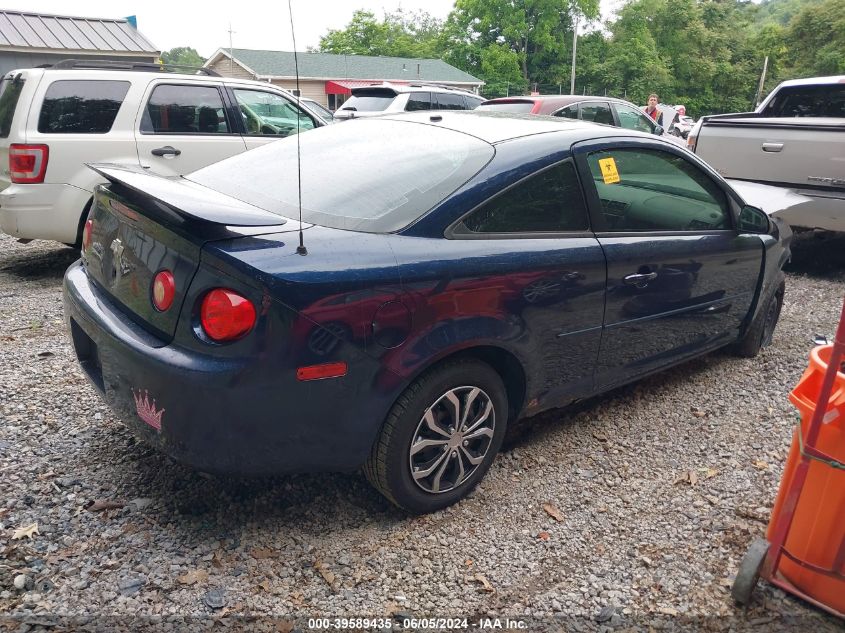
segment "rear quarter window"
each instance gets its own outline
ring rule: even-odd
[[[72,133],[81,134],[102,134],[110,131],[122,103],[130,86],[130,82],[101,80],[62,80],[53,82],[48,88],[41,109],[38,122],[38,132],[50,134]]]
[[[22,78],[15,80],[7,76],[0,84],[0,138],[6,138],[9,136],[14,113],[25,82]]]
[[[832,117],[836,118],[845,117],[845,84],[828,84],[813,86],[794,86],[781,89],[774,99],[768,104],[762,114],[767,117]]]

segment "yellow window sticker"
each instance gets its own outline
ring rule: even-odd
[[[614,158],[610,157],[608,158],[600,159],[598,162],[602,173],[602,177],[605,184],[612,184],[620,182],[620,178]]]

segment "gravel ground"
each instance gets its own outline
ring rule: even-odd
[[[0,612],[16,618],[0,621],[0,629],[77,630],[85,620],[114,631],[126,623],[106,616],[197,616],[187,628],[195,630],[221,616],[331,617],[413,615],[518,618],[530,631],[547,629],[842,630],[841,622],[762,582],[749,609],[735,607],[728,590],[749,542],[764,533],[790,442],[795,413],[786,396],[805,368],[813,334],[833,334],[845,290],[845,235],[820,239],[804,233],[796,241],[783,313],[773,346],[751,361],[718,352],[571,409],[546,413],[530,421],[497,460],[474,496],[436,515],[410,518],[393,508],[356,475],[316,475],[254,480],[212,478],[180,466],[135,441],[102,403],[77,366],[62,320],[61,279],[76,254],[68,248],[44,242],[24,245],[0,236]],[[15,529],[37,523],[31,538],[12,539]],[[290,631],[286,618],[268,630]],[[166,618],[155,626],[184,630]],[[270,620],[248,621],[250,629]]]

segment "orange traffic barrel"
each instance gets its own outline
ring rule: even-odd
[[[809,457],[809,468],[796,505],[778,570],[790,583],[810,597],[841,613],[845,612],[845,366],[837,372],[831,394],[826,403],[816,403],[832,351],[832,345],[813,348],[809,365],[789,397],[800,413],[800,425],[796,429],[766,537],[772,542],[774,529],[783,510],[798,466],[804,456]],[[818,436],[813,446],[806,445],[805,440],[816,407],[824,407],[824,414]]]

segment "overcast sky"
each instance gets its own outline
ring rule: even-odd
[[[91,0],[2,0],[3,9],[87,17],[120,18],[136,14],[139,30],[162,51],[179,46],[191,46],[208,58],[217,48],[229,46],[229,23],[233,31],[232,40],[235,48],[279,50],[293,50],[287,0],[278,0],[272,3],[251,1],[237,2],[216,0],[155,2],[147,0],[112,0],[108,2]],[[391,12],[400,7],[408,11],[421,9],[438,18],[445,18],[454,6],[453,0],[307,0],[292,0],[297,49],[304,50],[309,46],[318,47],[320,37],[330,29],[340,29],[347,25],[356,9],[370,10],[380,19],[385,11]],[[601,0],[605,15],[622,0]]]

